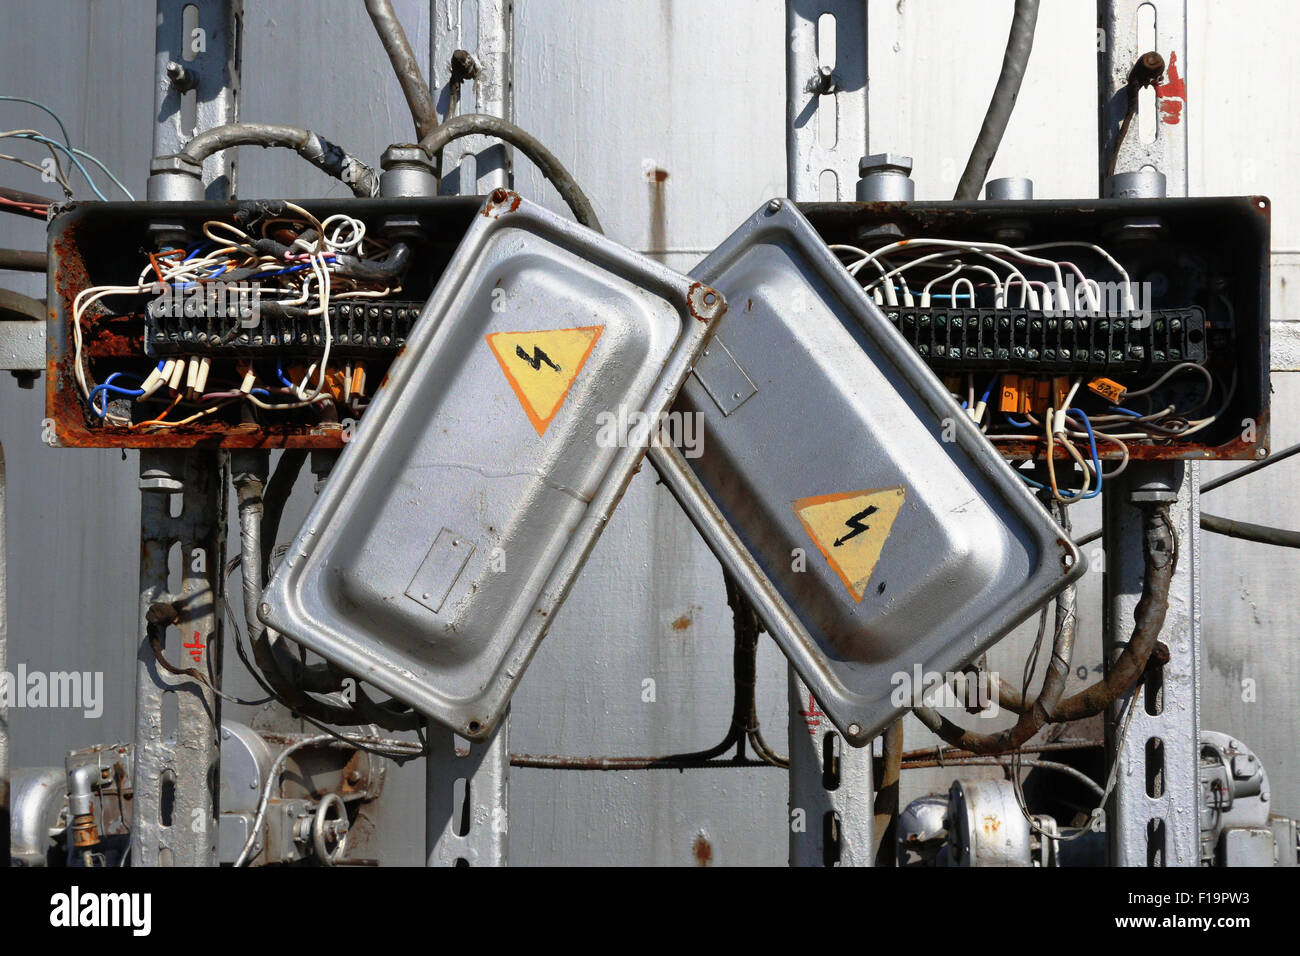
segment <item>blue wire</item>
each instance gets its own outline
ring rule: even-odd
[[[988,385],[984,391],[980,401],[986,405],[990,396],[998,377],[999,376],[993,376],[990,380]]]
[[[972,301],[975,299],[968,293],[963,293],[955,296],[944,294],[935,294],[931,295],[930,299],[968,299]]]
[[[1020,422],[1016,420],[1009,414],[1005,414],[1004,416],[1008,424],[1016,428],[1025,429],[1032,427],[1031,423],[1027,422]]]
[[[1078,416],[1082,422],[1089,437],[1091,455],[1096,475],[1096,487],[1081,497],[1086,500],[1098,496],[1102,490],[1102,469],[1094,432],[1088,417],[1081,409],[1071,408],[1068,413]]]
[[[111,384],[117,379],[123,377],[135,379],[141,382],[141,377],[130,373],[115,372],[109,375],[104,382],[92,389],[89,399],[92,409],[98,417],[103,418],[107,415],[107,398],[105,398],[102,409],[94,403],[98,394],[110,392],[130,397],[138,397],[144,394],[143,389],[127,389]]]
[[[297,266],[288,267],[272,272],[259,273],[248,277],[251,279],[268,278],[296,272],[309,268],[307,264],[295,265]]]
[[[70,149],[72,145],[65,125],[59,116],[50,108],[41,102],[23,97],[10,95],[0,95],[0,101],[9,101],[22,103],[34,106],[43,111],[53,118],[63,134],[64,142]]]
[[[283,372],[281,363],[278,359],[276,371],[279,378],[283,385],[291,389],[295,388],[294,384],[286,378]]]
[[[100,190],[84,166],[70,147],[44,136],[26,133],[15,134],[17,138],[27,139],[49,145],[62,150],[79,170],[92,190],[101,201],[108,201],[106,196]]]
[[[1097,479],[1096,487],[1085,494],[1062,494],[1069,501],[1080,500],[1086,500],[1097,497],[1102,491],[1102,468],[1094,434],[1090,421],[1087,416],[1081,409],[1071,408],[1068,413],[1076,415],[1081,419],[1089,436],[1090,452]],[[1045,486],[1031,479],[1016,468],[1016,474],[1024,482],[1037,489],[1046,490]]]
[[[1110,406],[1110,411],[1119,413],[1137,418],[1145,417],[1142,414],[1136,411],[1118,406]]]

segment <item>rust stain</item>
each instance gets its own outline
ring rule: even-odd
[[[709,866],[713,860],[713,852],[711,844],[703,832],[700,832],[697,836],[693,844],[693,855],[697,865],[702,867]]]
[[[76,385],[73,359],[74,351],[70,319],[75,296],[95,283],[81,254],[80,223],[73,219],[53,239],[50,250],[54,292],[49,303],[49,348],[47,352],[45,416],[54,423],[54,438],[60,447],[89,448],[293,448],[323,450],[342,449],[344,429],[337,423],[304,421],[267,424],[206,420],[183,426],[146,430],[106,426],[93,418]],[[83,359],[92,372],[99,361],[129,359],[146,368],[152,363],[143,352],[143,315],[137,312],[117,314],[90,315],[83,323]],[[75,207],[62,215],[76,216]]]
[[[502,211],[509,213],[516,211],[521,203],[522,197],[518,194],[503,188],[497,188],[489,195],[489,203],[484,206],[481,214],[488,218],[495,207],[503,206],[509,203],[508,208]]]
[[[677,631],[682,631],[688,629],[693,622],[692,616],[688,613],[680,616],[672,622],[671,627]]]
[[[715,296],[715,305],[722,296],[712,288],[704,285],[700,281],[695,281],[689,286],[687,294],[687,304],[689,312],[693,317],[702,322],[711,322],[711,317],[703,315],[698,311],[696,303],[698,299],[701,303],[709,295]],[[716,315],[721,315],[722,311],[718,311]]]

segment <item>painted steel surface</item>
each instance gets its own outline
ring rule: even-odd
[[[261,614],[266,623],[468,738],[488,736],[646,450],[646,432],[635,424],[656,419],[675,395],[725,304],[716,293],[502,189],[491,195],[441,279],[401,353],[265,595]]]

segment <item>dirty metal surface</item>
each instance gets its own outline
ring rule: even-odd
[[[224,472],[215,454],[152,449],[141,454],[140,624],[136,668],[136,726],[132,780],[135,797],[131,864],[143,866],[212,866],[217,864],[217,798],[220,756],[221,697],[190,677],[171,675],[159,665],[152,642],[157,628],[163,653],[173,666],[196,667],[218,689],[222,672],[222,621],[218,611],[225,586],[220,574],[225,555]],[[163,628],[146,622],[153,608],[169,604],[179,616]],[[174,547],[179,550],[179,574],[173,578],[168,563]],[[172,496],[181,497],[179,513],[173,515]]]
[[[268,624],[466,737],[481,740],[492,732],[532,655],[645,452],[649,431],[636,423],[655,421],[676,393],[725,306],[721,296],[503,189],[489,197],[418,321],[409,346],[399,357],[264,596],[261,615]]]
[[[673,412],[700,416],[705,440],[700,457],[688,458],[666,443],[656,443],[651,459],[730,574],[734,576],[829,718],[854,746],[861,747],[911,705],[894,703],[897,674],[954,671],[1002,636],[1085,569],[1079,553],[882,314],[843,269],[792,203],[773,200],[760,209],[695,270],[695,278],[719,289],[731,305],[709,350],[722,340],[756,392],[729,412],[694,375],[684,387]]]
[[[341,449],[347,422],[315,420],[301,413],[281,413],[276,421],[223,421],[219,415],[179,427],[148,429],[114,427],[93,416],[77,388],[73,372],[72,304],[77,294],[93,285],[131,284],[137,278],[146,250],[152,247],[147,225],[161,215],[201,237],[204,221],[233,217],[241,202],[210,200],[186,204],[151,202],[68,203],[49,224],[48,329],[45,358],[46,414],[53,422],[52,443],[64,447],[180,448],[280,448]],[[395,217],[417,221],[420,237],[401,299],[425,299],[482,202],[472,197],[439,197],[427,199],[309,199],[296,202],[321,217],[341,212],[360,218],[373,230],[382,230],[384,219]],[[144,354],[144,309],[151,295],[110,297],[83,316],[83,354],[94,379],[101,380],[108,372],[148,370],[155,361]],[[386,359],[377,359],[369,372],[379,382],[387,367]]]

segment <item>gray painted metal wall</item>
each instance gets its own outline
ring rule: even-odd
[[[784,15],[781,0],[515,0],[516,118],[565,160],[591,196],[610,236],[687,270],[763,200],[784,192]],[[706,746],[721,738],[730,712],[730,622],[717,565],[648,466],[634,481],[532,666],[513,705],[512,750],[536,753],[649,754]],[[103,670],[107,704],[97,720],[73,711],[11,711],[14,766],[61,764],[65,749],[131,738],[138,507],[135,452],[50,450],[39,442],[43,394],[0,381],[0,428],[9,474],[9,668]],[[607,774],[517,770],[511,776],[511,861],[534,863],[784,863],[787,780],[780,771],[759,769]],[[1300,10],[1280,0],[1247,4],[1189,2],[1191,194],[1266,193],[1274,199],[1275,321],[1300,319],[1287,297],[1300,259],[1300,183],[1289,166],[1300,140],[1291,105],[1300,83],[1300,67],[1282,46],[1300,24]],[[870,0],[871,142],[917,156],[917,198],[949,198],[980,121],[1001,57],[1010,3],[946,0]],[[1247,740],[1269,767],[1277,811],[1300,816],[1300,711],[1292,703],[1300,676],[1294,584],[1300,555],[1206,535],[1204,725]],[[62,114],[75,141],[96,153],[142,196],[151,135],[152,0],[8,2],[0,91],[43,99]],[[411,132],[405,104],[359,1],[246,0],[242,118],[310,126],[365,157]],[[1019,106],[991,175],[1031,174],[1043,199],[1096,194],[1094,22],[1092,4],[1047,2]],[[1285,464],[1206,498],[1206,509],[1250,521],[1297,526],[1294,468]],[[388,777],[379,850],[389,863],[421,863],[423,771],[411,764]],[[292,156],[246,148],[240,155],[239,195],[342,196],[345,190]],[[769,640],[760,649],[758,699],[769,741],[784,740],[786,666]],[[1091,573],[1080,586],[1080,653],[1088,664],[1100,657],[1100,574]],[[1274,376],[1275,447],[1300,439],[1294,376]],[[0,216],[0,246],[31,248],[44,244],[40,223]],[[416,50],[428,50],[430,2],[396,3]],[[562,204],[535,172],[518,159],[516,188],[558,210]],[[1015,672],[1027,642],[1022,630],[994,650],[993,666]],[[952,771],[905,773],[903,799],[946,784]],[[30,108],[0,103],[5,128],[46,123]],[[1295,369],[1292,327],[1275,326],[1281,366]],[[26,294],[44,295],[38,279],[7,272],[0,283]],[[50,191],[33,173],[14,167],[3,181],[33,191]],[[229,653],[226,680],[235,693],[255,692]],[[287,530],[304,514],[310,490],[305,480],[285,520]],[[1095,528],[1100,509],[1075,510],[1076,530]],[[919,724],[908,724],[908,748],[932,743]],[[1241,699],[1244,679],[1257,681],[1255,703]],[[642,702],[645,678],[656,680],[656,702]]]

